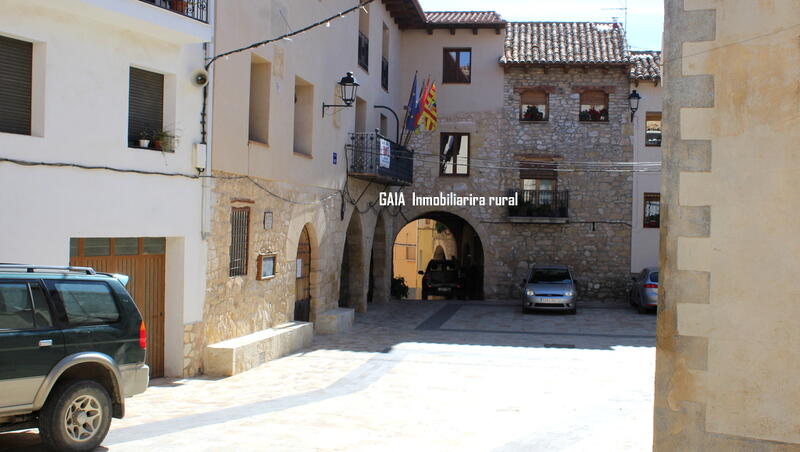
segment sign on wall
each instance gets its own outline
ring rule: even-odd
[[[257,280],[265,280],[270,279],[275,277],[276,269],[276,254],[272,253],[274,254],[259,255],[258,259],[258,263]]]
[[[391,156],[391,143],[387,140],[381,138],[379,140],[380,144],[379,167],[390,168]]]
[[[302,259],[298,258],[297,260],[296,258],[296,278],[302,278],[302,270],[303,266],[302,263]]]

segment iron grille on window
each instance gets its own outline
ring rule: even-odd
[[[358,63],[364,70],[368,70],[369,62],[369,40],[366,35],[359,31],[358,46]]]
[[[229,276],[247,275],[247,270],[249,233],[249,221],[250,207],[243,207],[241,208],[233,208],[231,214],[231,236]]]
[[[382,88],[388,91],[389,87],[389,63],[386,58],[382,58],[381,79],[381,84]]]
[[[199,21],[207,23],[208,21],[208,7],[207,0],[140,0],[146,3],[149,3]]]

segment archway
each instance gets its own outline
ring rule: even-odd
[[[431,260],[440,260],[453,261],[448,266],[454,266],[458,273],[459,290],[453,292],[452,296],[461,296],[472,299],[483,299],[483,275],[484,259],[483,246],[478,234],[470,224],[458,215],[447,212],[436,211],[419,215],[411,219],[398,233],[393,243],[393,278],[403,277],[408,290],[408,299],[420,299],[423,291],[423,277],[419,275],[420,271],[425,272]],[[426,278],[424,283],[429,284],[430,278]],[[395,286],[400,286],[395,279]]]
[[[354,211],[349,222],[346,234],[346,238],[342,256],[340,276],[339,307],[346,308],[352,308],[359,312],[364,312],[366,308],[366,293],[363,275],[365,274],[363,254],[363,230],[360,216],[357,211]]]
[[[367,299],[368,303],[375,302],[380,303],[388,300],[388,295],[389,281],[386,270],[389,264],[387,261],[387,242],[386,223],[383,216],[379,215],[377,220],[373,237],[373,241],[371,253],[369,277],[369,285]]]
[[[302,230],[299,238],[296,259],[296,268],[294,269],[296,277],[295,288],[295,293],[294,320],[307,322],[310,321],[311,302],[311,245],[310,238],[307,227],[305,225]]]

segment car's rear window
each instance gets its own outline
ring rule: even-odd
[[[454,261],[430,261],[428,268],[428,271],[434,271],[438,272],[445,271],[456,271],[457,269]]]
[[[40,285],[36,283],[16,282],[1,282],[0,287],[0,330],[8,330],[42,328],[50,327],[52,323],[48,305],[43,291]]]
[[[570,283],[571,279],[568,271],[561,269],[537,269],[533,271],[529,280],[530,283]]]
[[[659,282],[659,272],[654,272],[650,274],[650,281],[657,283]]]
[[[68,320],[70,324],[100,324],[116,322],[119,318],[119,312],[114,298],[109,287],[105,283],[99,282],[82,281],[80,282],[61,282],[55,283],[55,287],[61,295]]]

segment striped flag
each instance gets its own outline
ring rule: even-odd
[[[424,95],[420,100],[420,112],[418,122],[418,127],[420,127],[427,131],[433,131],[437,129],[438,122],[437,101],[437,92],[435,83],[430,83]]]

